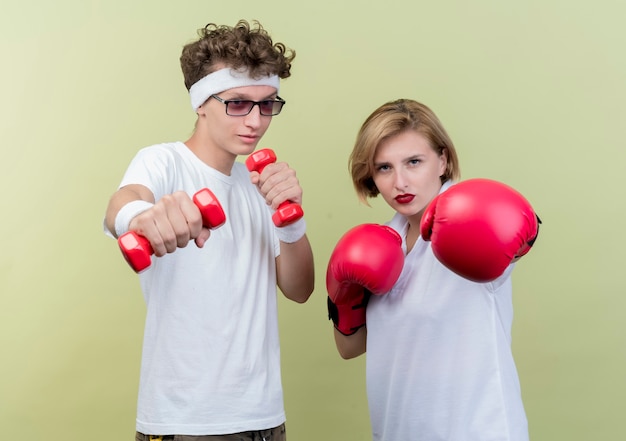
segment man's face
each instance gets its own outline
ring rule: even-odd
[[[210,98],[198,109],[199,121],[206,136],[205,144],[214,155],[235,157],[241,155],[249,155],[256,149],[257,145],[269,126],[273,116],[261,115],[258,104],[253,107],[249,114],[242,116],[233,116],[226,114],[226,105],[214,98]],[[276,89],[270,86],[246,86],[229,89],[216,95],[224,101],[233,100],[249,100],[257,102],[267,100],[272,100],[276,98]]]

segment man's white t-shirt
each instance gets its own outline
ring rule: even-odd
[[[120,185],[141,184],[149,188],[157,199],[181,189],[191,195],[205,187],[214,193],[226,213],[226,223],[213,231],[204,248],[198,248],[194,242],[160,258],[153,257],[151,267],[139,275],[147,308],[136,425],[137,431],[148,434],[176,434],[199,435],[223,434],[276,427],[285,421],[281,379],[277,311],[277,296],[275,259],[279,253],[279,244],[267,205],[254,186],[244,165],[236,161],[230,176],[222,174],[199,160],[182,142],[151,146],[140,150],[131,163]]]

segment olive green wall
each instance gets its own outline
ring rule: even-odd
[[[336,353],[326,314],[324,276],[328,257],[339,236],[356,223],[385,221],[392,215],[379,199],[369,208],[357,203],[347,172],[347,159],[360,124],[375,107],[391,99],[410,97],[427,103],[441,118],[459,149],[464,178],[487,177],[509,183],[529,199],[544,221],[537,245],[519,264],[514,275],[515,320],[512,338],[533,440],[621,440],[626,382],[626,283],[624,279],[625,147],[622,127],[626,118],[626,34],[623,26],[626,4],[617,0],[581,1],[355,1],[208,1],[4,1],[0,15],[0,137],[2,141],[0,167],[2,250],[0,257],[0,423],[3,439],[132,440],[145,305],[136,278],[119,254],[116,244],[101,233],[104,208],[136,150],[152,143],[187,139],[195,123],[178,66],[179,51],[207,21],[233,25],[239,18],[258,19],[276,39],[297,50],[292,77],[282,83],[281,95],[289,102],[259,146],[272,148],[295,168],[305,190],[304,204],[317,265],[317,289],[307,305],[280,302],[284,383],[290,441],[370,439],[364,379],[364,358],[343,362]]]

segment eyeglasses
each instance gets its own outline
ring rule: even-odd
[[[225,110],[227,115],[234,116],[245,116],[249,114],[255,105],[258,105],[261,115],[266,116],[274,116],[280,113],[286,101],[277,96],[275,100],[269,100],[257,101],[232,99],[234,100],[225,100],[216,95],[211,95],[211,97],[224,104],[225,104]]]

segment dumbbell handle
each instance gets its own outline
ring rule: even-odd
[[[154,253],[152,246],[148,240],[134,231],[129,231],[118,237],[118,244],[125,259],[134,271],[140,273],[151,265],[151,257]],[[204,227],[211,229],[215,229],[224,224],[226,217],[223,208],[213,193],[209,189],[205,188],[195,193],[192,199],[194,203],[200,210]]]
[[[277,227],[283,227],[293,223],[303,217],[303,211],[300,205],[291,201],[285,201],[279,205],[279,206],[272,216],[272,220]],[[267,165],[276,162],[277,157],[272,149],[262,149],[253,153],[246,159],[245,164],[249,171],[255,171],[260,174]]]

